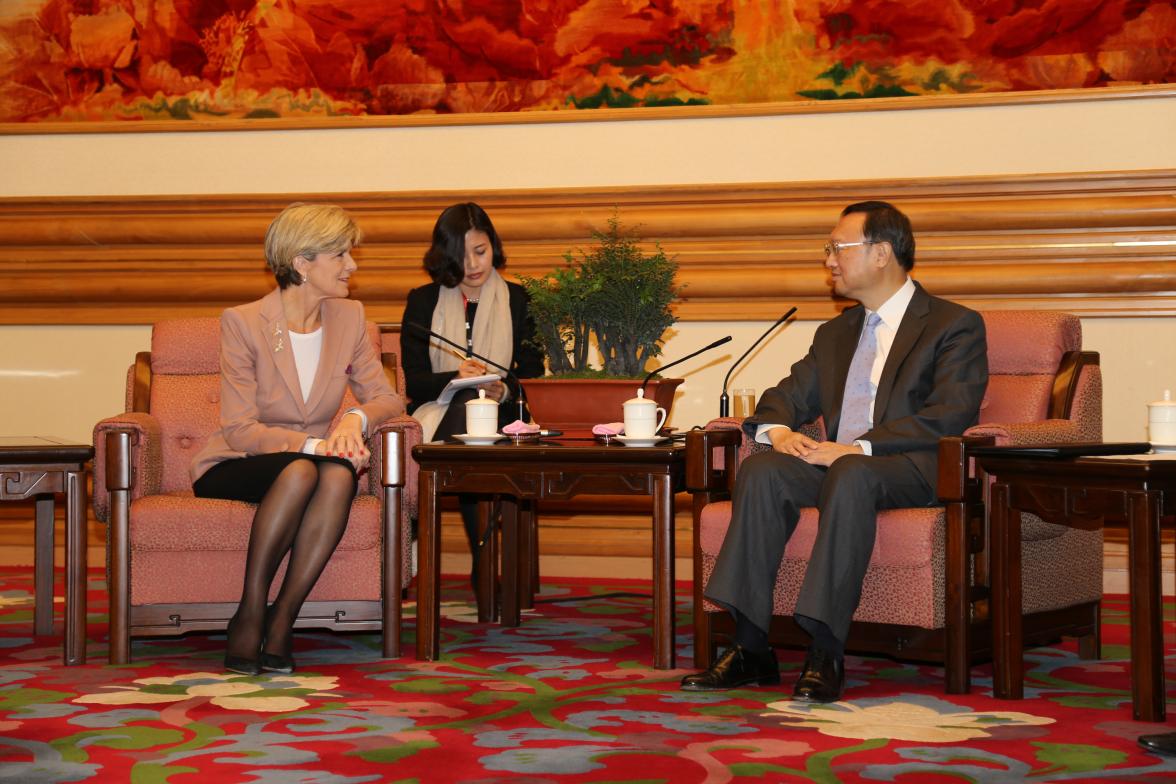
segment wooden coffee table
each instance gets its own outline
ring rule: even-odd
[[[674,493],[684,487],[685,446],[667,441],[653,447],[628,447],[615,443],[607,445],[588,440],[524,442],[503,441],[485,446],[433,442],[414,446],[413,455],[419,466],[419,552],[417,656],[431,661],[439,656],[440,525],[438,496],[449,493],[469,493],[498,496],[503,499],[502,560],[502,624],[519,625],[519,606],[529,599],[532,586],[534,503],[544,499],[565,499],[584,494],[652,495],[653,578],[653,667],[666,670],[675,667],[674,632]],[[480,569],[484,581],[479,592],[488,601],[494,594],[492,551],[484,554]]]
[[[84,664],[86,657],[85,645],[87,546],[85,465],[93,456],[93,446],[73,443],[69,440],[43,436],[0,436],[0,501],[15,501],[35,499],[34,568],[34,632],[39,635],[52,634],[53,626],[54,507],[56,494],[63,494],[65,502],[65,560],[66,582],[63,658],[65,665]]]
[[[990,524],[994,675],[994,692],[999,698],[1020,699],[1023,695],[1022,582],[1020,512],[1031,512],[1052,523],[1087,529],[1100,528],[1106,520],[1125,522],[1128,530],[1133,717],[1137,720],[1161,722],[1166,718],[1162,622],[1160,534],[1161,517],[1176,514],[1176,459],[1076,457],[1063,459],[1020,455],[994,447],[974,450],[978,464],[996,478],[991,493]]]

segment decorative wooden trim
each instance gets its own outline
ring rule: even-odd
[[[396,193],[117,197],[0,198],[0,324],[148,323],[166,316],[211,314],[262,295],[273,285],[262,260],[262,237],[271,217],[293,200],[332,201],[352,210],[365,233],[355,291],[375,321],[399,322],[408,290],[427,281],[420,262],[438,212],[449,203],[473,198],[488,209],[506,243],[509,275],[540,275],[560,262],[565,251],[588,244],[591,229],[604,227],[613,212],[678,258],[684,291],[676,310],[684,321],[762,320],[777,317],[783,303],[798,304],[799,318],[825,320],[843,304],[830,298],[819,249],[844,204],[866,198],[890,199],[912,216],[918,240],[917,278],[935,293],[984,309],[1037,307],[1071,310],[1087,316],[1176,315],[1176,170],[806,183]]]
[[[616,108],[586,110],[549,110],[514,112],[287,118],[261,118],[244,120],[138,121],[0,123],[0,135],[15,135],[93,133],[146,133],[212,131],[253,131],[422,127],[477,125],[499,125],[666,120],[681,119],[716,119],[858,112],[945,109],[1176,97],[1176,84],[1125,86],[1047,90],[910,96],[827,101],[807,100],[722,105]]]

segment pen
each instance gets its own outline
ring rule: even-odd
[[[459,359],[465,361],[472,360],[473,358],[462,353],[457,350],[447,346],[441,346],[446,350]]]

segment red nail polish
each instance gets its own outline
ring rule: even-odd
[[[354,457],[353,452],[348,451],[348,457]]]

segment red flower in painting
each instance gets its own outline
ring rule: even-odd
[[[829,48],[846,64],[860,61],[877,62],[909,55],[921,59],[932,57],[946,61],[961,59],[969,53],[965,40],[971,28],[970,16],[953,0],[827,0],[818,4],[802,6],[797,15],[804,22],[820,29],[823,34],[821,44]]]
[[[820,0],[809,12],[798,11],[798,19],[823,31],[821,43],[846,66],[858,63],[880,67],[908,61],[974,64],[974,70],[991,74],[1003,74],[1013,88],[1080,86],[1096,82],[1100,75],[1094,61],[1106,59],[1099,54],[1124,28],[1150,7],[1160,9],[1169,4],[1150,0],[874,0]],[[1163,52],[1162,39],[1173,30],[1161,23],[1160,29],[1136,30],[1133,36],[1148,51]],[[1162,70],[1154,56],[1150,67],[1141,69],[1151,74]]]
[[[865,92],[870,82],[895,94],[932,90],[1034,88],[1172,80],[1176,15],[1170,0],[803,0],[781,5],[695,0],[497,0],[474,3],[449,0],[154,0],[25,0],[0,5],[0,120],[279,116],[333,113],[465,112],[648,104],[710,99],[739,100],[741,91],[759,101],[791,96],[796,84],[782,87],[767,74],[789,72],[787,78],[802,81],[806,62],[828,77],[831,57],[841,62],[843,73],[860,73],[859,83],[842,92]]]

